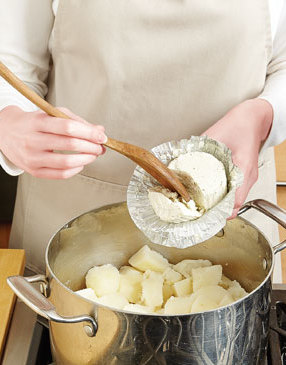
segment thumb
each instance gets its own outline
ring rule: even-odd
[[[239,210],[237,207],[237,209],[233,209],[232,215],[231,216],[226,219],[229,220],[236,218]]]

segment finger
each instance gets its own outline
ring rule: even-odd
[[[41,168],[64,169],[71,169],[83,166],[93,162],[96,159],[96,155],[84,154],[59,154],[51,152],[46,152],[39,156],[38,166],[33,165],[37,168]]]
[[[71,118],[71,119],[76,120],[83,123],[88,124],[88,122],[86,120],[79,116],[75,114],[67,108],[63,107],[58,107],[56,108],[60,110],[64,113]]]
[[[81,153],[93,154],[97,156],[104,154],[104,147],[100,144],[93,143],[87,140],[69,137],[44,133],[40,134],[39,142],[43,150],[48,151],[54,150],[63,151],[73,151]]]
[[[81,117],[75,114],[68,109],[64,107],[58,107],[58,109],[60,109],[62,111],[68,116],[72,119],[88,125],[91,124]],[[103,132],[105,131],[105,128],[101,125],[94,125],[98,128]]]
[[[40,132],[60,135],[82,139],[90,141],[94,143],[104,143],[107,141],[107,137],[102,130],[102,129],[97,126],[90,124],[84,124],[78,121],[73,120],[69,119],[65,119],[48,117],[39,121],[38,130]]]
[[[236,218],[238,213],[239,209],[234,209],[231,216],[226,219],[229,220]]]
[[[227,219],[229,220],[233,219],[236,217],[239,210],[244,203],[250,189],[250,187],[248,183],[244,183],[243,185],[239,187],[236,191],[235,197],[235,201],[233,210],[232,215]]]
[[[67,179],[77,174],[83,170],[83,167],[76,167],[78,168],[66,169],[56,169],[46,168],[42,168],[35,170],[33,170],[30,174],[38,178],[51,179]]]

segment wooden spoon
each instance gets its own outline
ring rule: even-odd
[[[177,176],[150,152],[140,147],[110,138],[107,141],[104,145],[124,155],[135,162],[151,175],[162,185],[170,190],[178,192],[184,199],[186,201],[190,201],[190,196],[183,184],[180,181]],[[70,117],[50,104],[31,89],[24,83],[1,62],[0,63],[0,75],[10,84],[28,99],[49,115],[60,118],[70,119]]]

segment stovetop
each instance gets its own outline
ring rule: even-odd
[[[271,299],[270,322],[269,347],[268,345],[268,362],[265,362],[265,365],[286,365],[286,285],[281,285],[278,287],[273,289]]]
[[[8,339],[3,359],[2,365],[53,365],[50,347],[48,320],[36,315],[23,303],[18,301],[16,306]],[[270,314],[270,330],[267,357],[261,365],[286,365],[286,284],[273,284],[272,299]],[[24,342],[27,346],[22,346]],[[20,343],[21,348],[18,347]]]

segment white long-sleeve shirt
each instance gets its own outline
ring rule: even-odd
[[[10,68],[22,80],[43,97],[47,94],[46,80],[49,72],[50,49],[49,45],[53,36],[52,32],[53,24],[59,0],[8,0],[0,0],[0,60]],[[263,148],[280,144],[286,137],[286,0],[269,0],[269,6],[273,47],[272,58],[267,70],[267,76],[264,90],[260,96],[271,103],[274,113],[273,125],[268,138]],[[0,110],[9,105],[16,105],[26,111],[33,111],[38,108],[30,102],[7,83],[0,77]],[[8,160],[0,151],[0,163],[6,172],[12,175],[18,175],[24,172]]]

